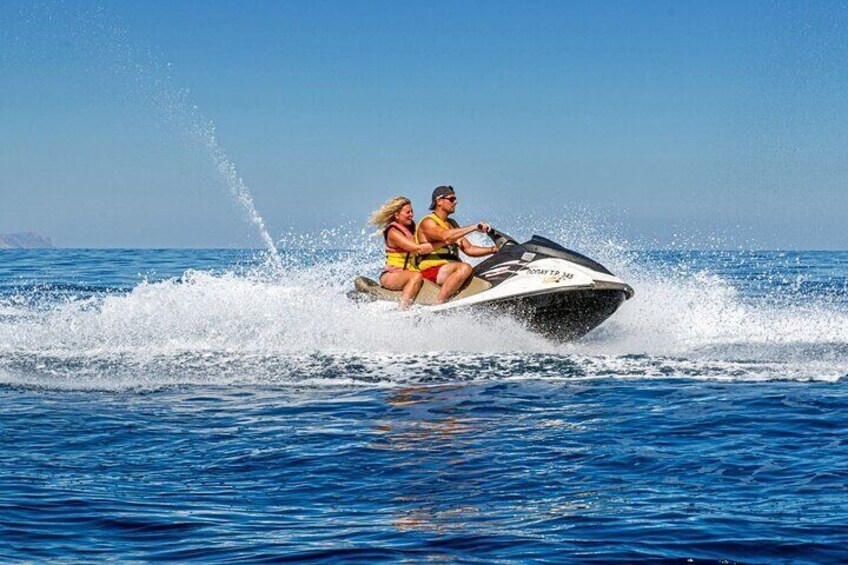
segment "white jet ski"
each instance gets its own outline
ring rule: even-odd
[[[474,267],[473,276],[452,300],[440,305],[434,304],[439,287],[426,280],[416,300],[424,309],[434,312],[446,312],[467,308],[504,313],[515,317],[532,330],[558,341],[566,341],[581,337],[609,318],[625,300],[632,298],[634,290],[599,263],[536,234],[529,241],[520,244],[507,235],[492,230],[488,233],[500,250]],[[365,277],[355,279],[355,291],[351,293],[351,298],[399,301],[401,292],[385,290],[375,281]]]

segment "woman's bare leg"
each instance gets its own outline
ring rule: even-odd
[[[403,291],[399,306],[400,310],[406,310],[415,300],[423,284],[423,279],[419,272],[409,271],[395,271],[384,273],[380,278],[380,285],[389,290],[399,290]]]

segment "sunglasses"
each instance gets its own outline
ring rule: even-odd
[[[447,197],[442,197],[442,198],[451,202],[455,202],[457,201],[457,197],[455,196],[445,196]]]

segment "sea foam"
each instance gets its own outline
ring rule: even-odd
[[[139,284],[126,293],[111,293],[40,303],[32,297],[8,296],[0,302],[0,380],[9,384],[71,388],[145,388],[187,383],[402,386],[487,379],[587,379],[613,377],[663,378],[836,380],[848,373],[848,314],[843,303],[809,295],[778,304],[773,297],[745,297],[729,279],[703,269],[694,271],[643,256],[641,262],[615,244],[597,251],[610,269],[636,288],[637,295],[602,326],[575,343],[553,343],[530,331],[511,318],[465,313],[435,317],[419,310],[399,314],[391,304],[353,302],[346,295],[356,274],[371,274],[379,260],[373,241],[350,254],[295,254],[287,258],[285,276],[267,265],[221,272],[189,270],[179,277]]]

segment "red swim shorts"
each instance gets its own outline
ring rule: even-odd
[[[423,278],[432,282],[435,283],[440,269],[445,265],[443,264],[428,268],[420,272]]]

